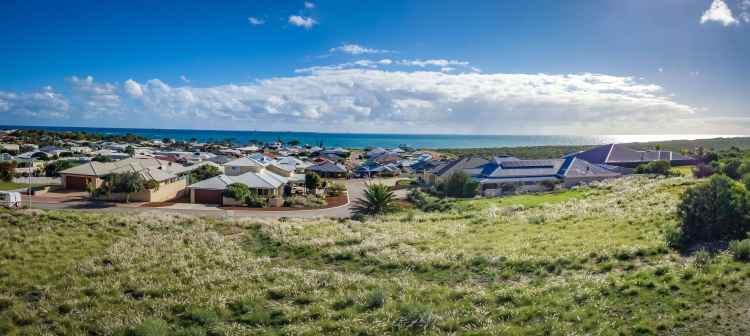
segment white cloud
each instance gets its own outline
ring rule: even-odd
[[[739,22],[733,15],[731,10],[723,0],[713,0],[713,1],[709,9],[706,10],[701,17],[700,22],[702,24],[709,22],[718,22],[724,26],[728,26],[734,24],[738,24]]]
[[[664,71],[665,70],[661,67],[659,67],[658,70],[658,72],[663,73]]]
[[[288,22],[293,25],[303,27],[307,29],[309,29],[313,27],[313,26],[317,24],[317,21],[312,18],[296,15],[292,15],[288,17]]]
[[[261,25],[265,24],[265,20],[264,20],[254,17],[250,16],[252,17],[248,17],[248,22],[253,25],[258,26],[256,25]]]
[[[746,23],[750,23],[750,0],[742,0],[739,4],[740,14],[739,12],[738,16],[742,21]]]
[[[308,9],[312,9],[316,7],[316,5],[314,3],[310,2],[305,2],[304,5],[305,8]]]
[[[36,119],[43,120],[67,118],[70,111],[70,105],[68,99],[48,86],[37,92],[23,93],[10,92],[0,91],[0,119],[7,121],[14,120],[11,118],[19,118],[22,120],[34,120]]]
[[[147,120],[152,128],[162,125],[202,128],[212,125],[225,128],[259,127],[271,130],[363,131],[516,133],[529,132],[583,133],[684,132],[690,128],[675,120],[699,120],[701,111],[673,100],[660,86],[644,83],[629,77],[589,74],[552,75],[544,74],[489,74],[430,71],[389,71],[366,67],[378,65],[381,61],[362,60],[362,68],[318,68],[301,75],[271,78],[247,84],[230,84],[210,87],[170,86],[157,78],[141,83],[129,79],[121,84],[97,83],[90,77],[69,79],[73,94],[70,100],[50,89],[35,93],[0,92],[0,112],[21,115],[28,121],[53,115],[70,116],[74,120],[94,119],[103,122],[125,115],[124,120]]]
[[[191,82],[185,75],[181,75],[180,78],[180,80],[184,83],[189,83]]]
[[[331,48],[329,49],[329,53],[340,52],[353,55],[369,54],[388,53],[392,51],[387,50],[368,48],[355,44],[343,44],[337,47]]]

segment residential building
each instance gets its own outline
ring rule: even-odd
[[[593,164],[606,165],[629,168],[634,168],[640,165],[654,161],[661,160],[668,161],[674,166],[694,165],[699,162],[694,158],[670,151],[654,150],[635,150],[621,144],[610,144],[595,147],[591,149],[566,155],[565,158],[570,157],[576,157]]]

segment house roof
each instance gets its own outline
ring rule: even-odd
[[[337,173],[346,173],[348,170],[342,164],[326,161],[321,163],[311,166],[306,169],[316,172]]]
[[[65,174],[91,176],[102,177],[115,173],[136,172],[142,173],[146,179],[153,179],[159,181],[163,181],[170,178],[176,177],[175,172],[185,168],[181,165],[152,158],[130,158],[112,162],[102,162],[92,161],[61,171],[60,174]]]
[[[263,170],[259,172],[248,172],[244,174],[236,176],[221,175],[192,184],[187,188],[194,189],[224,190],[230,185],[236,183],[240,183],[254,189],[275,189],[287,183],[289,179],[267,170]]]
[[[453,173],[457,171],[457,170],[474,169],[480,168],[490,162],[484,158],[472,157],[463,157],[465,158],[460,158],[435,167],[431,172],[435,175],[440,176],[445,176]]]
[[[528,160],[508,159],[499,160],[495,159],[483,167],[480,174],[474,175],[474,178],[480,181],[490,182],[493,180],[502,180],[506,182],[514,180],[523,179],[526,181],[531,178],[569,178],[592,177],[615,177],[620,175],[620,174],[590,163],[575,157],[569,157],[562,159]]]
[[[622,144],[609,144],[607,145],[598,146],[588,150],[569,154],[564,157],[577,157],[585,161],[596,164],[641,163],[660,160],[671,161],[690,161],[695,159],[670,151],[662,151],[650,150],[644,151],[632,149]]]

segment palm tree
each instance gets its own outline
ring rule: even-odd
[[[390,189],[390,188],[382,184],[377,183],[375,184],[369,184],[364,191],[364,196],[354,201],[354,205],[352,208],[355,214],[364,215],[377,215],[387,213],[393,211],[396,207],[394,194]]]

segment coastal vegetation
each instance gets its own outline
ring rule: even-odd
[[[669,234],[683,225],[680,207],[686,190],[712,182],[687,176],[642,175],[610,180],[575,189],[497,198],[451,201],[451,207],[442,211],[397,210],[362,221],[326,219],[213,219],[152,212],[132,215],[32,210],[0,211],[0,334],[178,335],[315,334],[351,335],[472,334],[482,335],[595,334],[647,335],[652,334],[747,334],[750,326],[742,314],[748,309],[750,265],[746,263],[750,242],[739,240],[726,250],[688,252],[668,246]]]

